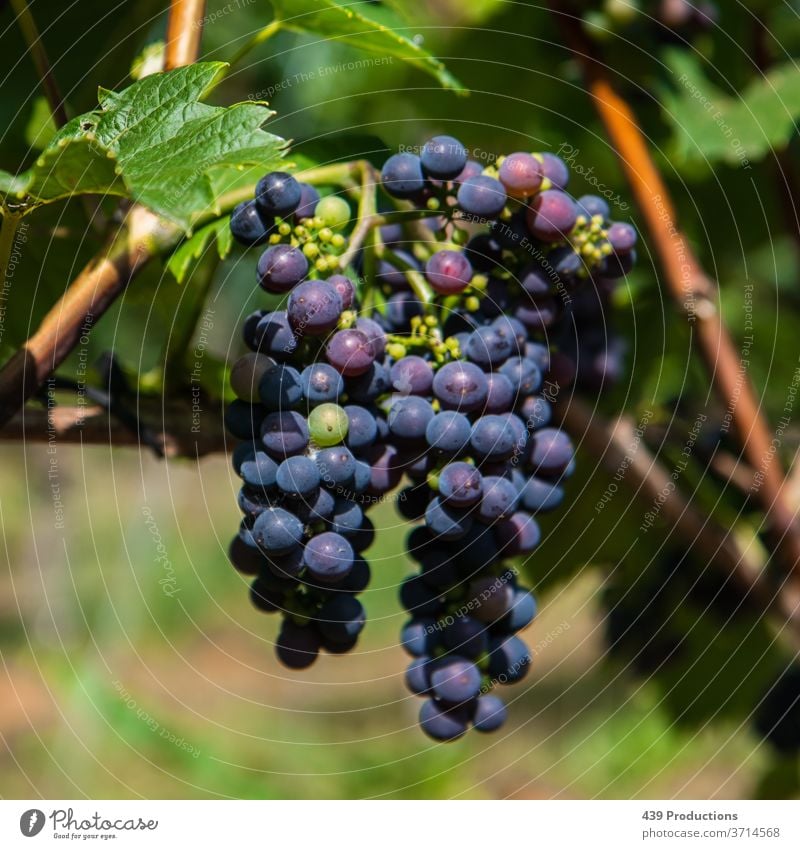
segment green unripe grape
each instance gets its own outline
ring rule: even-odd
[[[334,403],[324,403],[313,409],[308,416],[309,435],[314,442],[321,447],[329,447],[342,443],[348,432],[349,422],[346,412],[338,405]]]
[[[324,227],[335,229],[340,229],[350,222],[352,216],[350,207],[346,200],[336,195],[330,195],[321,199],[317,204],[315,208],[315,216],[320,218]]]
[[[249,352],[238,359],[232,367],[230,377],[230,384],[238,399],[249,402],[259,402],[258,388],[261,378],[267,369],[274,364],[274,360],[270,357],[260,353]]]
[[[606,0],[604,7],[604,11],[607,16],[616,22],[623,24],[631,23],[637,16],[639,12],[638,3],[634,0]]]

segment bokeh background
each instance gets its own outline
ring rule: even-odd
[[[225,456],[159,461],[148,449],[14,441],[0,446],[0,562],[0,793],[3,797],[306,798],[726,798],[797,794],[797,750],[776,751],[755,719],[772,684],[793,667],[794,651],[782,628],[734,598],[668,525],[639,532],[646,506],[620,490],[600,513],[595,509],[611,479],[594,455],[579,446],[579,471],[568,485],[569,508],[543,523],[544,545],[521,567],[540,599],[541,613],[526,637],[537,653],[530,676],[507,692],[511,718],[501,733],[441,746],[426,740],[416,726],[417,703],[404,688],[397,585],[413,569],[402,554],[406,528],[387,502],[373,513],[379,536],[369,554],[374,581],[363,597],[370,621],[357,650],[294,674],[279,668],[271,651],[277,625],[248,605],[246,583],[227,563],[225,550],[237,522],[236,483]],[[798,228],[792,200],[800,78],[794,63],[800,39],[797,8],[789,2],[723,3],[718,24],[692,42],[666,37],[643,41],[626,29],[602,34],[615,78],[636,110],[675,199],[682,227],[707,268],[720,282],[720,307],[737,345],[753,335],[749,373],[773,423],[781,416],[798,361]],[[577,195],[607,186],[620,195],[619,216],[636,222],[636,210],[609,142],[548,11],[534,2],[432,0],[427,3],[367,3],[364,12],[390,20],[442,59],[472,93],[459,97],[401,60],[386,61],[323,38],[283,33],[252,52],[213,95],[214,103],[267,98],[277,113],[268,128],[295,141],[295,151],[319,162],[364,154],[377,160],[440,131],[457,135],[479,156],[525,149],[573,152],[572,192]],[[705,459],[720,445],[736,459],[719,426],[725,409],[710,395],[708,378],[692,354],[691,332],[665,294],[644,233],[639,266],[618,293],[612,322],[628,348],[616,384],[590,400],[600,415],[648,416],[650,448],[668,464],[676,464],[699,410],[708,418],[680,484],[694,501],[753,544],[759,543],[764,518],[747,498],[709,469]],[[64,4],[30,2],[62,89],[74,113],[94,107],[97,88],[127,85],[131,64],[146,46],[164,35],[166,3],[149,0],[116,5],[85,0]],[[30,234],[10,292],[0,354],[7,359],[97,246],[89,231],[79,247],[59,234],[85,228],[79,207],[65,203],[42,212]],[[136,281],[96,328],[84,356],[91,363],[109,349],[145,386],[178,315],[192,309],[193,282],[180,285],[156,266]],[[9,8],[1,10],[0,166],[12,170],[31,161],[48,130],[30,61]],[[214,315],[204,330],[205,368],[221,373],[240,351],[236,320],[254,304],[254,256],[235,253],[217,269],[204,307]],[[266,0],[210,0],[201,56],[225,60],[271,16]],[[676,82],[683,72],[724,110],[743,143],[736,149],[697,115],[691,88]],[[781,459],[790,466],[799,441],[792,423],[780,443]],[[636,637],[611,646],[632,609]],[[753,291],[752,326],[744,320],[745,291]],[[63,528],[55,510],[53,480],[63,507]]]

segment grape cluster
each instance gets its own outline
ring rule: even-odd
[[[555,421],[553,404],[578,371],[573,356],[557,349],[579,299],[609,289],[635,262],[636,231],[629,224],[612,221],[606,201],[593,195],[570,196],[566,163],[551,153],[515,152],[487,166],[471,160],[462,142],[438,135],[416,153],[396,153],[385,162],[374,190],[382,190],[384,209],[372,238],[348,247],[349,204],[336,194],[322,197],[287,174],[275,172],[260,180],[254,199],[233,212],[230,227],[244,244],[269,244],[257,263],[258,282],[266,291],[286,296],[285,309],[250,314],[243,327],[248,352],[233,367],[230,380],[237,398],[227,410],[227,427],[242,443],[234,451],[234,467],[244,482],[239,501],[245,518],[230,551],[234,566],[255,577],[252,595],[257,608],[284,614],[276,651],[285,664],[298,669],[312,662],[321,648],[335,652],[352,648],[364,623],[364,610],[354,595],[366,586],[370,570],[361,556],[374,537],[365,507],[407,482],[396,504],[411,525],[407,552],[418,568],[401,586],[400,601],[411,616],[400,639],[412,659],[405,676],[410,692],[423,697],[420,725],[435,740],[454,740],[467,730],[492,731],[503,725],[507,710],[492,688],[520,680],[528,671],[532,654],[517,634],[533,620],[537,608],[530,590],[519,583],[514,559],[529,555],[540,542],[539,517],[564,502],[563,482],[574,469],[573,445]],[[345,247],[352,264],[340,268]],[[365,230],[353,225],[349,239]]]

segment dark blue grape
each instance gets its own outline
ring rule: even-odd
[[[302,182],[299,184],[301,192],[298,205],[294,212],[295,218],[300,221],[314,216],[316,206],[320,199],[320,194],[314,186]]]
[[[527,513],[521,512],[516,512],[506,519],[501,520],[495,526],[495,536],[503,556],[514,556],[529,553],[535,549],[541,540],[541,532],[535,519]]]
[[[351,452],[346,446],[337,446],[320,450],[316,456],[316,463],[323,483],[330,487],[346,487],[352,484],[356,469],[356,461]]]
[[[482,478],[480,474],[472,465],[462,462],[453,462],[444,467],[439,475],[438,483],[440,496],[444,502],[453,507],[462,508],[472,506],[480,500],[482,492]]]
[[[403,469],[397,449],[389,445],[375,445],[366,454],[372,471],[369,491],[371,495],[378,496],[385,494],[396,487],[402,477]]]
[[[294,505],[294,510],[303,521],[310,524],[325,520],[329,520],[333,515],[335,507],[335,497],[328,489],[321,487],[316,492],[304,499],[302,503],[298,505]]]
[[[452,411],[444,411],[435,415],[426,425],[425,437],[428,444],[431,448],[450,454],[458,453],[468,444],[471,433],[471,426],[466,416]]]
[[[531,593],[524,589],[520,588],[515,590],[511,609],[503,623],[504,626],[510,631],[515,632],[526,628],[535,618],[537,611],[536,601]]]
[[[304,497],[309,496],[318,490],[320,483],[320,476],[315,462],[306,456],[292,456],[283,461],[277,469],[276,480],[277,486],[282,492],[291,497]]]
[[[552,417],[552,408],[549,402],[541,396],[530,396],[523,401],[519,409],[519,415],[525,421],[527,429],[531,431],[546,426],[550,421]]]
[[[485,375],[475,364],[466,362],[450,362],[441,367],[436,373],[433,383],[433,393],[445,407],[465,412],[473,411],[482,407],[485,403],[488,392],[488,387]]]
[[[452,136],[442,135],[428,140],[423,147],[420,156],[420,162],[425,173],[431,177],[440,180],[451,180],[459,176],[467,163],[467,151],[463,144]]]
[[[431,699],[424,702],[421,708],[419,718],[421,728],[431,738],[440,742],[451,742],[462,736],[468,730],[468,714],[463,708],[448,708]]]
[[[436,647],[438,643],[436,623],[434,619],[426,617],[424,618],[415,618],[406,623],[401,632],[401,642],[404,649],[413,657],[422,657],[430,654]]]
[[[361,508],[359,504],[346,498],[336,498],[333,515],[330,521],[332,530],[337,533],[348,537],[356,535],[363,525],[364,516]]]
[[[380,362],[373,362],[365,373],[357,377],[349,378],[347,382],[347,391],[349,398],[360,404],[370,403],[390,391],[391,385],[389,372]]]
[[[285,580],[292,580],[297,578],[301,573],[304,567],[303,558],[303,552],[302,548],[298,547],[284,555],[272,555],[266,558],[268,573],[273,576]]]
[[[403,395],[426,395],[430,393],[433,381],[433,370],[429,362],[416,355],[409,355],[399,360],[392,365],[390,372],[391,385],[395,391]]]
[[[319,653],[320,645],[320,637],[314,628],[309,625],[305,626],[298,625],[290,619],[285,619],[275,645],[276,654],[281,663],[291,669],[298,670],[307,668],[315,661]]]
[[[298,405],[301,401],[303,396],[303,383],[299,372],[293,367],[278,363],[270,365],[265,369],[259,382],[259,395],[265,408],[270,412],[287,410]]]
[[[570,439],[563,431],[552,428],[544,428],[534,433],[532,440],[530,456],[530,462],[536,474],[547,477],[557,477],[563,474],[567,469],[574,456],[574,449]]]
[[[563,502],[564,492],[560,486],[532,476],[526,483],[521,493],[521,502],[524,507],[532,512],[546,512],[557,508]]]
[[[263,315],[256,326],[253,337],[256,350],[266,353],[279,360],[285,360],[295,352],[297,347],[297,339],[292,329],[285,311],[277,311]]]
[[[278,244],[267,248],[259,258],[257,266],[257,273],[260,286],[266,291],[271,293],[280,294],[287,292],[303,280],[308,272],[308,262],[301,249],[285,244]]]
[[[392,328],[398,331],[407,331],[410,327],[412,318],[423,315],[424,306],[412,292],[402,291],[394,294],[389,297],[386,304],[386,318]]]
[[[470,360],[487,370],[498,366],[506,361],[516,347],[516,340],[501,332],[495,325],[485,325],[472,332],[467,341],[464,352]]]
[[[247,575],[257,575],[265,566],[266,560],[263,554],[258,549],[248,545],[237,535],[231,541],[228,551],[228,557],[233,566],[241,573]]]
[[[495,696],[489,694],[481,696],[477,699],[472,717],[472,724],[476,731],[487,733],[495,731],[501,727],[507,719],[507,709],[502,700]]]
[[[471,659],[476,659],[488,651],[489,640],[487,625],[469,616],[457,616],[447,621],[446,627],[443,629],[442,640],[447,649],[461,656]]]
[[[374,414],[366,408],[356,405],[346,405],[344,410],[348,418],[349,425],[345,443],[350,450],[357,453],[363,451],[374,443],[378,434],[378,428]]]
[[[256,310],[248,315],[245,319],[242,326],[242,332],[243,340],[248,348],[252,351],[258,350],[258,344],[256,334],[256,329],[261,319],[266,315],[266,311],[262,310]]]
[[[303,397],[313,406],[324,403],[337,402],[344,391],[344,382],[342,376],[331,366],[325,363],[313,363],[305,368],[300,375],[301,388]]]
[[[499,372],[494,372],[487,375],[488,393],[485,408],[486,413],[501,413],[510,411],[514,404],[517,394],[511,381],[506,375]]]
[[[320,633],[331,641],[341,643],[358,636],[365,624],[365,614],[364,609],[360,602],[351,595],[340,594],[327,601],[320,610],[317,619],[319,626]]]
[[[525,268],[520,275],[519,279],[520,285],[525,292],[533,299],[538,299],[549,295],[554,288],[554,282],[542,265],[538,263],[533,263]]]
[[[562,302],[555,298],[546,298],[535,302],[525,302],[518,304],[513,315],[518,319],[531,331],[541,333],[552,327],[562,314]]]
[[[522,640],[514,636],[490,639],[489,658],[489,674],[491,678],[499,683],[514,683],[524,678],[528,671],[531,663],[531,655],[529,649]]]
[[[512,482],[504,478],[493,476],[483,477],[483,495],[476,516],[479,520],[488,523],[494,522],[512,515],[517,504],[519,496],[515,487]]]
[[[253,536],[260,547],[269,554],[287,554],[301,543],[303,535],[303,527],[299,519],[287,510],[277,507],[268,507],[257,517],[253,527]]]
[[[268,414],[263,421],[261,429],[261,437],[263,445],[271,455],[283,458],[303,452],[309,443],[309,435],[307,423],[304,417],[295,411],[281,411]]]
[[[252,404],[237,399],[227,406],[224,419],[226,428],[234,437],[251,442],[258,434],[266,412],[266,408],[259,404]]]
[[[258,610],[265,613],[275,613],[282,609],[285,599],[284,594],[280,591],[267,587],[261,578],[256,578],[251,585],[250,592],[250,600],[254,607]]]
[[[476,421],[473,427],[470,443],[475,452],[482,458],[491,461],[498,461],[507,459],[513,455],[518,442],[519,436],[509,418],[503,415],[486,415]]]
[[[304,554],[304,562],[313,577],[321,581],[340,581],[351,571],[354,561],[354,554],[352,546],[345,537],[333,532],[325,532],[314,537],[306,543]]]
[[[255,196],[255,202],[261,214],[267,217],[286,217],[296,210],[301,200],[302,190],[300,185],[294,177],[284,172],[275,171],[266,175],[257,182]]]
[[[336,326],[343,308],[342,299],[334,287],[322,280],[311,280],[298,284],[291,292],[287,306],[287,314],[293,330],[297,336],[310,335],[314,336],[327,333]]]
[[[430,403],[426,400],[417,396],[399,397],[393,399],[388,416],[388,421],[391,432],[396,438],[407,441],[415,441],[424,439],[427,426],[434,416],[434,412]]]
[[[450,507],[437,497],[431,500],[425,514],[426,524],[432,534],[446,540],[454,540],[465,535],[472,525],[472,518],[470,514],[458,509]]]
[[[436,616],[441,606],[440,593],[428,586],[419,576],[413,576],[404,581],[400,589],[400,599],[404,608],[415,617],[425,617]]]
[[[599,215],[605,222],[610,216],[610,206],[604,198],[594,195],[585,195],[578,198],[577,203],[580,212],[590,218]]]
[[[371,467],[365,462],[361,460],[356,460],[355,469],[352,486],[355,493],[360,494],[364,493],[369,487],[371,480]]]
[[[481,688],[481,674],[475,664],[464,658],[457,656],[450,656],[439,661],[433,666],[430,676],[433,694],[447,704],[461,704],[469,701],[477,697]]]
[[[430,690],[430,677],[431,659],[426,656],[421,656],[413,660],[406,669],[405,678],[405,683],[408,690],[415,695],[426,695]]]
[[[269,230],[262,219],[257,209],[254,201],[246,201],[237,205],[230,214],[230,230],[236,241],[245,246],[254,246],[262,243],[268,238]]]
[[[384,163],[381,173],[381,180],[384,188],[391,196],[399,198],[411,198],[420,193],[424,187],[424,177],[420,160],[416,155],[408,153],[399,153],[392,156]]]
[[[492,219],[500,215],[507,202],[507,194],[501,182],[489,176],[479,175],[468,179],[460,184],[457,195],[458,204],[463,212],[470,216],[480,218]]]

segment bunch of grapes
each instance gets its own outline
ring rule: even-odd
[[[364,610],[354,595],[366,587],[370,569],[361,556],[375,535],[364,509],[407,481],[397,505],[411,525],[407,551],[419,570],[402,584],[400,601],[412,617],[402,631],[402,645],[413,658],[405,677],[410,691],[422,697],[421,726],[434,740],[455,740],[468,730],[491,731],[501,727],[507,713],[493,686],[519,681],[527,672],[532,655],[517,633],[533,621],[537,607],[530,591],[519,583],[515,559],[529,555],[540,542],[539,516],[563,503],[563,483],[574,467],[573,444],[555,422],[553,404],[575,375],[575,362],[555,348],[580,293],[606,290],[635,263],[636,232],[629,224],[611,221],[607,203],[597,196],[572,197],[567,191],[568,171],[563,161],[549,153],[514,152],[485,167],[471,159],[458,139],[439,135],[414,152],[388,158],[372,191],[382,190],[383,211],[367,239],[364,221],[350,228],[350,205],[336,194],[323,197],[285,173],[270,173],[258,185],[255,198],[232,214],[231,231],[243,244],[269,244],[257,263],[258,281],[267,292],[287,294],[285,310],[252,313],[245,322],[244,337],[250,351],[232,367],[231,383],[238,399],[228,408],[227,427],[242,443],[234,451],[234,467],[244,482],[239,501],[245,517],[230,552],[235,566],[254,577],[252,597],[259,609],[282,612],[284,622],[276,645],[279,658],[293,669],[309,665],[321,649],[336,652],[352,648],[364,623]]]

